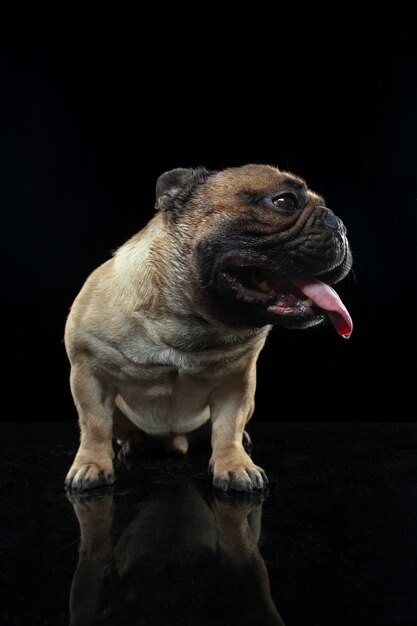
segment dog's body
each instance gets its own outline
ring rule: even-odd
[[[68,488],[81,489],[114,481],[112,437],[117,437],[127,449],[145,433],[164,437],[169,448],[186,453],[188,433],[199,432],[211,423],[213,455],[210,462],[216,487],[246,490],[263,487],[267,479],[262,469],[253,464],[241,445],[244,428],[253,413],[256,381],[256,361],[273,323],[295,328],[316,325],[327,314],[341,335],[348,336],[351,330],[350,318],[334,291],[313,276],[330,283],[342,279],[350,269],[351,259],[343,225],[324,205],[324,201],[309,191],[301,180],[268,166],[252,165],[216,173],[199,170],[174,170],[160,177],[157,187],[157,213],[147,226],[117,251],[114,257],[91,274],[74,303],[67,323],[65,341],[71,365],[71,388],[80,417],[81,445],[67,479]]]

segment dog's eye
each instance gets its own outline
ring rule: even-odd
[[[272,202],[277,208],[286,212],[290,212],[298,209],[297,200],[293,194],[289,193],[284,193],[272,198]]]

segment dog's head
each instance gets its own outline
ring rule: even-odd
[[[197,296],[216,318],[237,327],[258,327],[268,324],[275,324],[290,328],[306,328],[329,318],[341,336],[350,337],[352,324],[349,314],[334,290],[329,286],[343,279],[351,268],[352,260],[344,224],[325,204],[324,199],[308,189],[303,179],[266,165],[247,165],[218,172],[211,172],[202,168],[173,170],[164,174],[158,179],[156,209],[169,212],[172,226],[185,238],[193,256],[191,284]]]

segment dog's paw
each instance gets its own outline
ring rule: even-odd
[[[124,462],[129,458],[138,454],[143,446],[140,444],[137,445],[133,440],[129,439],[122,442],[118,442],[121,447],[117,454],[118,461]]]
[[[87,463],[79,463],[75,461],[67,475],[65,482],[65,488],[70,491],[82,491],[102,486],[114,484],[115,479],[112,462],[106,464],[93,462]]]
[[[189,445],[188,439],[186,435],[176,434],[178,435],[171,435],[164,438],[164,446],[167,453],[173,456],[183,456],[187,453]]]
[[[231,490],[251,492],[256,489],[265,489],[268,483],[268,479],[263,469],[253,463],[250,458],[246,453],[242,453],[231,458],[223,457],[214,459],[213,456],[208,469],[213,473],[213,486],[225,492]]]
[[[117,443],[121,446],[117,456],[119,461],[125,462],[129,457],[137,455],[144,452],[146,445],[147,438],[145,434],[137,429],[136,431],[129,433],[123,437],[117,439]]]

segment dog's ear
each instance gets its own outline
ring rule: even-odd
[[[179,168],[168,171],[163,174],[158,178],[156,186],[156,196],[155,209],[162,211],[169,211],[183,208],[185,203],[187,202],[198,185],[204,183],[210,175],[215,174],[203,167],[194,169],[188,168]]]

